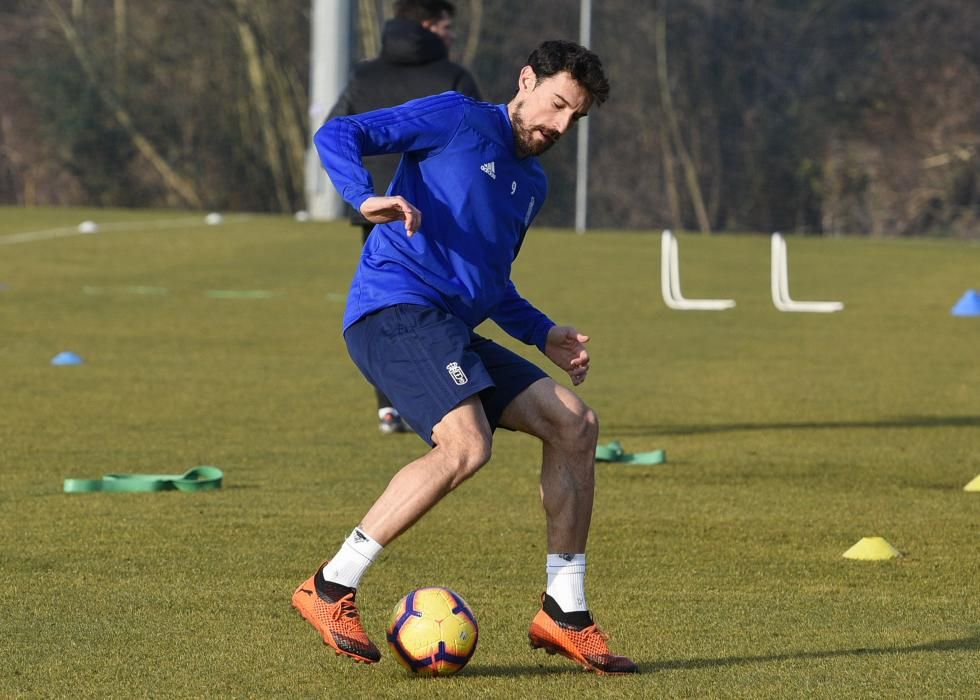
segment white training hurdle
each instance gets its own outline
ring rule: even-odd
[[[661,288],[663,299],[668,308],[676,310],[722,310],[732,308],[737,304],[733,299],[687,299],[682,295],[680,283],[678,241],[670,230],[663,230],[661,240]],[[781,312],[805,312],[828,313],[840,311],[845,307],[841,301],[797,301],[792,299],[789,292],[788,258],[786,242],[782,235],[777,232],[771,235],[771,293],[774,306]]]
[[[782,235],[777,232],[771,235],[771,291],[773,304],[781,312],[807,312],[828,313],[840,311],[844,308],[844,303],[837,301],[795,301],[790,297],[789,290],[787,249],[786,243]]]
[[[677,240],[670,230],[664,230],[662,234],[661,255],[661,288],[664,301],[669,308],[677,310],[722,310],[734,307],[736,302],[730,299],[685,299],[681,292],[679,274],[679,257]]]

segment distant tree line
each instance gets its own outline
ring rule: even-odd
[[[980,236],[980,3],[973,0],[599,0],[593,3],[592,48],[602,57],[614,85],[610,101],[591,113],[589,224],[592,228],[671,228],[705,231],[793,231],[824,234]],[[310,0],[5,0],[0,5],[0,203],[158,207],[289,212],[304,208],[303,167],[309,129]],[[513,95],[517,72],[531,49],[544,38],[578,38],[578,0],[456,0],[458,37],[452,56],[470,67],[488,100],[505,102]],[[574,217],[575,145],[569,137],[544,158],[552,177],[551,195],[539,223],[567,227]],[[390,11],[389,0],[353,0],[355,60],[377,53],[380,26]]]

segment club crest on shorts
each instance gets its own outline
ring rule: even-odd
[[[458,362],[451,362],[446,367],[446,368],[456,385],[462,386],[468,382],[468,377],[460,366]]]

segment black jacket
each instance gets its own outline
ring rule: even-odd
[[[386,22],[382,36],[382,49],[379,57],[356,64],[346,88],[328,115],[327,120],[340,116],[345,116],[398,105],[413,99],[452,90],[477,99],[482,99],[473,77],[465,68],[448,60],[447,50],[441,38],[415,21],[395,18]],[[372,176],[376,193],[384,193],[393,177],[400,159],[399,155],[367,157],[365,164]],[[360,224],[367,223],[359,213],[351,210],[351,223]]]

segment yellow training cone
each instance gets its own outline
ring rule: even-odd
[[[963,490],[969,492],[980,492],[980,475],[978,475],[965,486]]]
[[[900,556],[900,552],[896,549],[882,537],[864,537],[841,555],[845,558],[857,560],[884,560]]]

